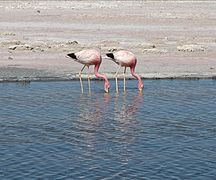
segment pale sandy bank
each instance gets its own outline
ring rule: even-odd
[[[135,53],[138,59],[137,72],[144,78],[211,78],[216,76],[216,2],[212,1],[168,1],[164,2],[160,1],[92,1],[0,1],[0,81],[8,80],[12,81],[25,79],[36,80],[44,79],[48,80],[55,79],[73,79],[81,68],[81,65],[64,57],[67,53],[89,48],[95,48],[101,51],[103,57],[103,62],[99,72],[106,73],[111,79],[117,68],[116,64],[104,57],[105,53],[120,49],[128,49]],[[130,77],[129,70],[128,77]]]

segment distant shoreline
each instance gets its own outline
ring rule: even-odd
[[[32,78],[25,77],[21,78],[13,77],[0,78],[0,83],[6,83],[19,82],[23,83],[34,82],[50,82],[69,81],[79,81],[79,78],[75,76],[71,77],[55,77],[49,76],[51,77],[30,77]],[[208,79],[216,80],[216,76],[212,76],[204,75],[196,76],[192,75],[166,76],[158,77],[160,76],[147,76],[149,75],[140,77],[145,81],[146,80],[210,80]],[[93,81],[102,81],[104,80],[94,77],[90,79]],[[128,80],[136,80],[135,78],[131,77],[130,78],[129,76],[125,78]],[[109,74],[109,80],[115,80],[115,79],[114,75],[111,76],[111,78]],[[87,75],[85,75],[81,78],[85,81],[87,81]],[[123,77],[118,77],[119,80],[123,80]]]

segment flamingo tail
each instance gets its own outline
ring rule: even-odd
[[[71,53],[66,55],[74,59],[77,59],[76,55],[74,54],[76,53]]]
[[[111,58],[114,59],[114,57],[113,53],[107,53],[106,55]]]

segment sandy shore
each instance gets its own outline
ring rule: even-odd
[[[138,1],[112,1],[86,0],[84,1],[0,1],[0,81],[32,80],[75,79],[82,66],[79,64],[65,57],[65,54],[88,48],[95,48],[101,51],[103,58],[100,72],[105,73],[111,78],[117,69],[117,65],[105,57],[105,53],[120,49],[128,49],[135,53],[138,59],[136,70],[143,78],[216,78],[216,2],[212,1]],[[127,78],[131,77],[128,70]],[[90,71],[92,74],[92,67]]]

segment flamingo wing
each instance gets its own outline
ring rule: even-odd
[[[108,53],[107,56],[111,58],[112,58],[113,61],[118,64],[122,66],[129,66],[130,64],[131,63],[136,59],[134,54],[128,51],[126,51],[120,50],[122,51],[118,51],[113,53]]]
[[[76,58],[75,60],[83,64],[88,65],[92,65],[97,63],[100,62],[101,58],[100,57],[100,53],[98,51],[94,50],[84,50],[80,51],[76,53],[75,54]]]

